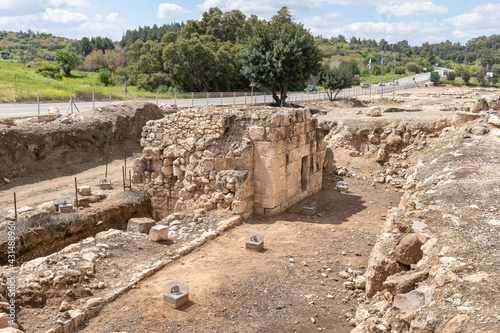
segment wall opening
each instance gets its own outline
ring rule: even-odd
[[[308,169],[309,171],[308,164],[308,156],[304,156],[302,159],[301,170],[301,190],[303,191],[307,191],[308,185]]]

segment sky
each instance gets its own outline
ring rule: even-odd
[[[319,35],[328,38],[342,34],[348,39],[355,37],[379,40],[383,38],[391,44],[405,39],[412,45],[420,45],[425,42],[434,43],[449,40],[454,43],[459,42],[463,44],[475,37],[500,33],[500,2],[476,0],[472,1],[457,0],[453,1],[427,0],[416,1],[398,0],[287,0],[168,0],[168,2],[144,0],[0,0],[0,30],[46,32],[58,36],[76,39],[99,36],[108,37],[115,41],[121,40],[124,32],[129,29],[136,29],[140,26],[151,26],[200,19],[202,13],[212,7],[217,7],[224,11],[235,9],[242,11],[247,17],[255,13],[259,18],[269,20],[282,6],[287,6],[296,22],[300,22],[315,36]]]

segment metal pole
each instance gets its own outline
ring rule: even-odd
[[[95,109],[95,100],[94,91],[92,91],[92,99],[93,107],[91,108]]]
[[[77,177],[75,177],[75,199],[76,197],[75,203],[77,204],[75,204],[77,212],[78,214],[78,190],[77,181]]]
[[[40,115],[40,105],[39,92],[37,92],[37,99],[38,111],[38,115]]]
[[[127,170],[126,166],[127,156],[126,151],[124,151],[124,164],[125,176],[124,174],[125,178],[125,182],[126,180],[126,170]]]
[[[220,92],[220,97],[221,105],[223,105],[223,94],[224,93]]]
[[[191,96],[191,107],[193,107],[194,101],[194,94],[192,91]]]
[[[235,99],[235,95],[236,95],[234,91],[233,93],[233,105],[235,105],[236,104]]]
[[[251,101],[250,103],[252,106],[253,102],[252,104],[253,94],[253,88],[254,88],[252,84],[251,91]]]
[[[382,63],[382,79],[381,83],[382,81],[381,92],[381,96],[383,99],[383,91],[385,82],[384,81],[384,70],[383,66],[384,67]]]
[[[246,107],[246,99],[247,93],[245,90],[245,100],[244,104]]]
[[[105,174],[105,178],[107,178],[108,170],[108,157],[106,157],[106,163]]]
[[[109,94],[109,103],[112,103],[112,95],[110,91]]]
[[[135,92],[134,92],[134,99],[135,101],[137,97],[137,93]]]
[[[132,191],[132,180],[131,175],[131,171],[129,168],[129,183],[130,191]]]
[[[73,114],[73,102],[72,97],[72,93],[70,90],[70,100],[71,114]]]
[[[174,95],[174,104],[177,104],[177,92],[175,92]]]
[[[156,103],[158,107],[158,92],[156,92]]]
[[[209,93],[207,90],[207,106],[209,103]]]
[[[122,167],[122,175],[123,189],[125,192],[125,170],[123,165]]]
[[[393,100],[395,97],[395,66],[393,69]]]
[[[16,194],[14,191],[14,205],[15,219],[17,222],[17,201]]]

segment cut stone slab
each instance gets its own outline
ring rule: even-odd
[[[161,225],[156,225],[152,227],[151,228],[149,232],[150,240],[156,242],[169,239],[168,238],[168,233],[169,229],[167,226]]]
[[[433,288],[425,287],[421,287],[417,289],[405,294],[399,294],[395,295],[394,300],[393,306],[401,311],[401,312],[406,313],[412,312],[416,310],[425,305],[429,304],[432,300]]]
[[[156,225],[156,221],[150,218],[130,218],[128,222],[127,227],[127,231],[129,231],[139,233],[144,233],[148,234],[149,233],[151,228]]]

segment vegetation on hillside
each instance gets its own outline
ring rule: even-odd
[[[283,7],[270,21],[260,20],[254,14],[248,17],[238,10],[224,12],[215,7],[205,12],[199,20],[126,30],[120,42],[115,42],[105,37],[84,37],[80,41],[55,36],[45,33],[0,31],[0,58],[7,61],[15,61],[26,65],[27,75],[38,84],[43,81],[45,86],[68,86],[68,82],[86,81],[79,89],[87,89],[115,85],[118,89],[127,81],[129,88],[139,92],[226,91],[240,91],[249,89],[250,80],[256,82],[258,89],[270,91],[278,103],[286,99],[286,91],[303,89],[307,83],[328,83],[332,87],[344,86],[347,81],[354,85],[372,78],[372,82],[380,81],[382,72],[386,75],[395,73],[397,77],[410,73],[430,72],[435,65],[453,69],[452,74],[440,78],[439,82],[459,84],[496,85],[500,76],[500,35],[482,36],[472,39],[463,45],[449,41],[433,44],[425,43],[420,46],[411,46],[405,40],[394,43],[352,37],[348,40],[342,35],[330,38],[314,37],[298,23],[293,22],[287,8]],[[326,66],[320,79],[316,76],[320,63]],[[27,87],[20,87],[21,81],[15,81],[18,91]],[[2,75],[0,81],[5,81],[10,76]],[[332,76],[346,75],[342,80]],[[393,59],[397,61],[393,72]],[[1,64],[0,72],[7,68]],[[81,74],[92,71],[93,75]],[[371,70],[367,70],[371,59]],[[88,82],[90,77],[96,82]]]

